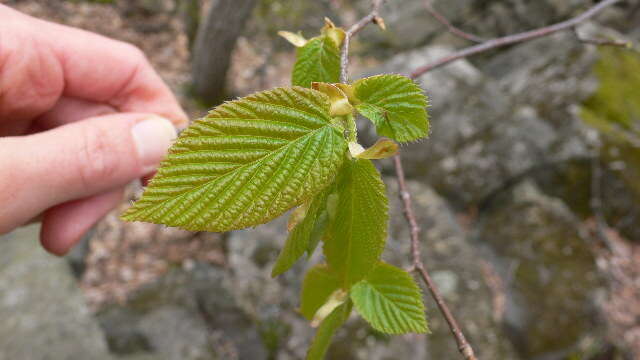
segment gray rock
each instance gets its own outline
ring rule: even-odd
[[[594,51],[578,43],[568,33],[520,45],[493,58],[481,71],[465,59],[428,73],[418,79],[430,98],[430,110],[432,129],[430,138],[402,149],[409,176],[423,178],[457,206],[466,206],[480,202],[512,179],[521,176],[535,167],[588,155],[588,148],[584,139],[585,125],[572,111],[580,101],[594,90],[596,84],[589,75],[596,56]],[[427,47],[394,57],[374,73],[407,73],[419,66],[452,51],[444,47]]]
[[[596,298],[601,291],[602,283],[598,276],[587,235],[583,233],[576,217],[561,200],[544,195],[530,182],[525,182],[500,195],[481,216],[478,231],[478,240],[487,247],[500,276],[504,279],[507,296],[504,317],[508,335],[524,358],[531,359],[559,359],[588,350],[580,346],[594,339],[601,339],[604,332],[603,324],[597,321]]]
[[[482,257],[458,222],[448,203],[430,187],[417,182],[409,182],[409,189],[413,196],[413,204],[414,212],[422,229],[421,236],[422,259],[445,300],[480,358],[487,359],[520,359],[503,333],[501,321],[495,301],[501,294],[489,286],[486,268],[490,266]],[[402,214],[402,208],[397,196],[396,183],[395,179],[386,179],[389,185],[390,211],[391,216],[390,235],[386,251],[383,256],[386,261],[406,268],[409,264],[410,240],[409,228]],[[459,357],[456,344],[447,325],[430,295],[425,292],[428,320],[432,333],[424,336],[424,349],[418,349],[424,359],[454,359]],[[395,346],[406,348],[408,352],[407,358],[412,358],[410,342],[416,341],[409,336],[390,340],[404,342],[405,346]],[[394,359],[394,349],[389,349],[386,356],[379,359]],[[386,352],[381,347],[371,353]]]
[[[196,263],[192,269],[174,269],[156,282],[143,287],[132,295],[127,304],[121,306],[117,305],[106,308],[98,315],[113,351],[120,354],[148,352],[164,360],[180,359],[193,360],[218,359],[267,359],[267,354],[256,325],[246,313],[235,304],[239,303],[230,290],[229,276],[225,270]]]
[[[38,226],[31,226],[17,231],[7,237],[0,237],[0,320],[0,359],[59,360],[92,359],[112,359],[108,352],[105,340],[95,319],[91,316],[69,266],[66,261],[48,254],[42,250],[38,241]]]

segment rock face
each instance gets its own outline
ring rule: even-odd
[[[97,323],[90,313],[69,266],[65,260],[53,257],[42,250],[38,241],[38,227],[31,226],[4,237],[0,237],[0,320],[0,359],[59,360],[92,359],[100,360],[112,359],[108,352],[105,340]]]
[[[579,344],[589,338],[600,338],[604,332],[604,325],[595,319],[596,295],[601,289],[602,283],[598,277],[593,255],[588,245],[589,238],[581,228],[578,219],[561,200],[545,196],[530,182],[525,182],[500,195],[481,216],[477,232],[478,240],[487,250],[501,277],[505,280],[506,300],[504,320],[508,335],[515,344],[524,358],[554,358],[560,356],[568,356],[579,348]]]
[[[466,206],[479,203],[511,179],[524,175],[531,169],[587,154],[587,146],[582,137],[586,125],[570,111],[596,86],[588,76],[595,60],[595,53],[579,45],[569,35],[561,34],[554,37],[531,42],[514,48],[492,59],[482,71],[464,60],[426,74],[418,79],[430,99],[430,111],[433,136],[426,141],[410,145],[403,153],[410,175],[424,179],[457,205]],[[396,57],[374,72],[408,73],[419,66],[449,53],[451,49],[440,47],[426,47]]]
[[[254,322],[237,304],[237,300],[230,291],[229,277],[225,270],[197,263],[190,269],[173,269],[158,281],[143,287],[132,295],[126,305],[107,307],[97,314],[112,351],[119,354],[151,353],[163,360],[254,359],[267,359],[266,351]]]

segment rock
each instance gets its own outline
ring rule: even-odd
[[[429,139],[409,145],[402,150],[409,176],[423,178],[459,208],[477,204],[512,179],[521,176],[536,167],[588,155],[588,148],[584,139],[585,125],[572,111],[595,87],[595,81],[589,75],[596,56],[595,52],[578,43],[568,34],[560,34],[553,37],[530,42],[513,48],[495,57],[480,70],[464,59],[428,73],[418,79],[430,98],[431,134]],[[445,47],[426,47],[407,53],[398,55],[371,73],[408,73],[415,68],[453,51]]]
[[[289,271],[275,279],[270,276],[275,260],[287,237],[286,215],[256,228],[232,232],[228,240],[229,258],[230,265],[234,270],[230,279],[239,303],[247,312],[255,315],[257,322],[262,324],[263,335],[270,339],[272,355],[278,354],[278,359],[303,359],[314,332],[307,322],[297,311],[302,280],[305,270],[320,260],[320,251],[316,251],[310,262],[300,261]]]
[[[149,352],[166,360],[179,359],[194,360],[217,359],[266,359],[267,355],[256,325],[246,313],[237,305],[239,301],[232,294],[228,275],[225,270],[216,268],[200,263],[195,263],[191,269],[174,269],[155,282],[144,286],[133,294],[125,305],[113,305],[102,310],[98,315],[112,350],[119,354],[133,354],[141,352]]]
[[[502,296],[498,287],[488,286],[491,279],[487,273],[491,264],[484,261],[464,230],[460,225],[447,202],[430,187],[417,182],[409,182],[409,188],[412,195],[414,212],[422,229],[421,236],[422,259],[445,300],[480,358],[487,359],[520,359],[502,332],[499,304],[496,300]],[[384,342],[379,343],[370,353],[371,358],[384,359],[407,358],[419,358],[410,355],[415,351],[425,359],[452,359],[458,356],[456,344],[447,325],[430,295],[425,290],[425,297],[429,326],[432,332],[420,338],[424,340],[424,348],[417,348],[410,343],[415,342],[415,336],[391,337],[390,344],[401,342],[402,346],[396,344],[385,350]],[[387,261],[405,268],[409,267],[410,241],[409,228],[402,214],[402,207],[397,195],[395,179],[388,178],[386,182],[389,188],[391,222],[390,227],[390,237],[383,258]],[[408,353],[406,357],[395,357],[393,353],[401,348]],[[380,353],[386,356],[375,357]]]
[[[561,200],[544,195],[530,182],[523,182],[510,191],[506,191],[493,201],[487,210],[481,213],[477,234],[479,242],[485,245],[501,278],[505,280],[506,300],[504,319],[508,335],[524,358],[531,359],[559,359],[585,350],[579,346],[601,338],[604,331],[603,324],[597,320],[599,315],[596,309],[595,302],[598,293],[602,293],[602,282],[598,275],[587,237],[583,232],[576,217]]]
[[[45,253],[38,241],[38,226],[29,226],[0,239],[0,320],[0,359],[59,360],[92,359],[112,359],[108,352],[105,340],[96,320],[92,317],[85,303],[68,263],[64,260]]]

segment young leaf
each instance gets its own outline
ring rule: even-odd
[[[312,89],[317,90],[325,94],[329,97],[331,103],[330,112],[330,116],[340,116],[352,114],[354,110],[352,105],[351,105],[347,96],[341,89],[334,84],[331,84],[319,82],[312,82],[311,87]]]
[[[325,24],[321,30],[321,34],[327,36],[333,40],[337,47],[341,46],[346,36],[345,31],[341,28],[335,26],[335,25],[329,18],[325,17]]]
[[[287,31],[280,31],[279,30],[278,35],[282,37],[292,44],[297,47],[301,47],[305,45],[308,41],[303,37],[301,33],[294,33]]]
[[[351,298],[359,314],[373,326],[376,330],[387,333],[396,334],[411,332],[422,333],[426,332],[427,328],[421,291],[409,274],[403,270],[381,262],[366,278],[353,286],[351,290]]]
[[[338,203],[335,216],[331,221],[324,238],[324,253],[331,270],[337,274],[344,289],[348,289],[354,283],[364,278],[377,263],[383,250],[387,234],[388,206],[384,185],[378,172],[369,159],[354,159],[346,162],[342,169],[337,183]]]
[[[345,290],[341,289],[336,289],[331,295],[328,299],[316,312],[311,322],[311,327],[317,327],[325,318],[329,316],[334,309],[338,307],[344,303],[349,299],[348,294]]]
[[[290,214],[287,225],[287,231],[290,232],[305,218],[310,206],[310,202],[305,202],[293,210]]]
[[[327,35],[322,35],[308,40],[304,46],[297,48],[297,56],[292,75],[292,84],[296,86],[310,87],[312,82],[335,83],[339,81],[340,71],[340,52],[339,47],[331,37]]]
[[[330,272],[327,265],[322,264],[315,266],[308,271],[303,282],[302,288],[300,313],[311,322],[319,308],[323,306],[334,292],[340,288],[340,284],[338,278]]]
[[[302,219],[297,222],[290,232],[285,244],[278,257],[272,271],[272,276],[275,277],[289,270],[298,260],[304,253],[308,251],[310,256],[315,247],[311,248],[311,243],[317,244],[318,240],[324,233],[328,217],[327,210],[327,199],[334,188],[332,185],[323,190],[320,194],[316,195],[308,206],[303,205],[292,212],[289,224],[296,221],[294,218],[302,216]],[[306,207],[306,211],[303,215],[299,214],[298,210]]]
[[[399,142],[407,142],[428,136],[429,129],[428,116],[426,111],[427,99],[418,85],[405,76],[385,74],[361,79],[353,83],[354,95],[358,102],[356,109],[375,124],[378,134],[388,137]]]
[[[121,218],[130,221],[145,221],[180,227],[188,230],[218,232],[258,225],[273,219],[292,207],[308,200],[332,181],[344,158],[347,146],[341,130],[331,125],[328,96],[314,90],[292,87],[259,92],[241,99],[226,103],[214,109],[204,118],[197,121],[181,134],[142,196]]]
[[[338,307],[320,324],[313,341],[307,353],[306,360],[322,360],[325,356],[331,341],[336,331],[348,318],[352,308],[351,302],[347,300],[348,301]]]
[[[351,155],[356,158],[369,159],[382,159],[390,157],[395,155],[398,151],[398,144],[389,139],[381,138],[375,144],[365,150],[359,143],[355,142],[349,142],[348,145]]]

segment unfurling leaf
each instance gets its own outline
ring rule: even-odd
[[[326,302],[317,310],[311,322],[311,327],[316,327],[328,316],[332,313],[334,309],[343,304],[348,299],[348,295],[346,291],[342,289],[338,289],[333,292]]]
[[[354,90],[352,86],[348,84],[339,83],[333,84],[340,89],[347,97],[349,101],[352,105],[356,105],[360,102],[355,98]]]
[[[372,325],[374,329],[387,333],[396,334],[412,332],[421,333],[428,331],[425,317],[424,306],[420,289],[411,276],[403,270],[381,262],[366,278],[353,286],[350,294],[353,302],[359,314]]]
[[[297,47],[301,47],[305,45],[307,43],[307,39],[304,38],[300,32],[296,34],[288,31],[279,31],[278,34],[280,36],[287,40],[290,43]]]
[[[329,270],[327,265],[316,265],[308,271],[303,282],[302,288],[300,312],[306,318],[311,321],[314,317],[316,313],[329,299],[334,292],[340,288],[339,279],[333,274]]]
[[[382,30],[386,30],[386,26],[385,22],[383,18],[379,16],[374,16],[373,21],[372,19],[373,23],[374,23],[379,26]]]
[[[354,110],[352,105],[351,105],[347,96],[341,89],[334,84],[323,83],[319,82],[313,82],[311,88],[317,90],[325,94],[329,97],[331,105],[330,110],[330,116],[340,116],[352,114]]]
[[[288,220],[287,227],[287,231],[290,232],[304,219],[306,215],[309,208],[310,202],[306,202],[294,209],[291,213]]]
[[[358,142],[352,141],[353,142],[349,142],[348,145],[349,151],[352,157],[357,158],[359,154],[363,153],[366,150]]]
[[[329,18],[325,17],[325,26],[321,30],[322,35],[325,35],[332,39],[338,48],[341,46],[346,36],[346,34],[344,30],[340,28],[335,26],[335,25]]]
[[[259,92],[238,100],[226,103],[213,109],[207,116],[197,121],[180,135],[141,198],[121,218],[130,221],[144,221],[174,226],[189,230],[218,232],[258,225],[271,220],[294,206],[307,201],[332,182],[343,161],[347,146],[340,128],[335,127],[329,114],[330,104],[327,96],[315,90],[293,87]]]
[[[428,104],[427,99],[418,85],[408,78],[400,75],[390,75],[386,74],[361,79],[353,83],[354,95],[360,103],[356,104],[356,109],[375,124],[378,134],[388,137],[399,142],[407,142],[428,136],[429,124],[426,109]]]
[[[360,159],[354,159],[345,162],[337,182],[338,203],[335,216],[331,221],[324,238],[324,253],[331,270],[335,273],[344,289],[348,289],[351,285],[365,277],[377,263],[383,250],[387,234],[388,210],[388,204],[384,185],[378,172],[370,160]]]
[[[373,145],[367,149],[362,148],[359,144],[350,142],[349,147],[350,152],[353,157],[365,159],[382,159],[390,157],[395,155],[398,151],[398,144],[389,139],[384,138],[380,139]]]
[[[297,48],[296,62],[293,69],[292,76],[292,84],[297,86],[310,87],[312,82],[335,83],[339,82],[340,72],[340,47],[344,38],[344,30],[336,27],[330,20],[326,19],[326,24],[322,30],[321,35],[308,40],[303,46]]]
[[[348,318],[352,308],[351,301],[348,301],[336,308],[320,325],[316,333],[313,341],[307,353],[306,360],[323,360],[330,344],[332,338],[337,330]]]
[[[325,231],[326,225],[328,221],[328,216],[327,202],[330,195],[334,190],[334,186],[330,186],[321,191],[310,203],[301,206],[293,211],[289,219],[290,233],[278,257],[272,271],[272,276],[275,277],[285,272],[291,268],[306,251],[310,256]]]

